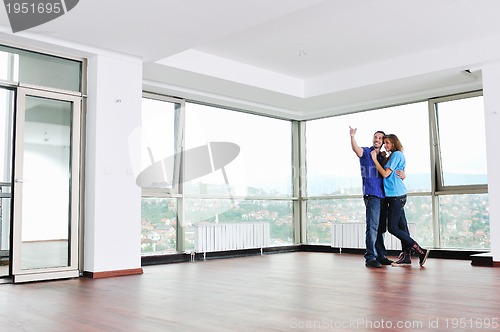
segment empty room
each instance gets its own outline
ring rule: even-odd
[[[308,330],[500,330],[500,205],[500,151],[495,147],[500,137],[500,2],[495,0],[431,1],[362,0],[148,1],[6,1],[0,17],[0,176],[0,318],[5,331],[273,331]]]

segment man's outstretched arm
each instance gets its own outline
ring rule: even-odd
[[[359,146],[356,141],[355,136],[357,129],[358,128],[352,128],[349,126],[350,131],[351,145],[352,149],[359,158],[362,157],[363,153],[363,149],[360,147]]]

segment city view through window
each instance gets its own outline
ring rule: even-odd
[[[488,192],[467,194],[441,192],[436,196],[432,195],[430,123],[427,101],[306,122],[306,169],[299,172],[307,184],[307,194],[304,198],[306,210],[306,243],[330,246],[332,237],[332,223],[364,223],[365,219],[360,176],[359,161],[350,148],[349,126],[357,128],[356,138],[360,146],[371,146],[372,134],[378,130],[396,134],[402,142],[407,163],[405,184],[409,193],[405,211],[409,223],[416,224],[414,237],[424,246],[463,249],[488,249],[489,245]],[[182,221],[177,220],[177,198],[161,197],[144,197],[142,203],[142,222],[143,254],[160,254],[177,252],[177,231],[180,224],[184,233],[184,251],[194,250],[196,225],[206,223],[236,223],[267,222],[270,226],[270,246],[294,245],[293,204],[292,189],[291,122],[206,106],[186,103],[186,149],[213,142],[233,142],[240,147],[239,155],[224,167],[224,171],[218,170],[184,183],[184,216]],[[447,173],[446,179],[459,179],[452,183],[465,186],[486,180],[485,163],[480,157],[483,152],[477,150],[474,162],[464,160],[468,167],[441,168]],[[455,114],[468,118],[482,112],[482,96],[472,101],[464,98],[464,103],[454,102]],[[442,154],[453,156],[453,165],[461,165],[460,155],[454,153],[453,146],[444,141]],[[484,121],[473,128],[479,136],[484,135]],[[440,125],[446,126],[451,119],[447,113],[440,118]],[[433,215],[433,204],[437,205],[438,216]],[[438,110],[447,108],[440,104]],[[439,232],[435,232],[437,221]]]

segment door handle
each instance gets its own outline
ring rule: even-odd
[[[15,179],[14,181],[17,183],[23,183],[23,180],[21,179]]]

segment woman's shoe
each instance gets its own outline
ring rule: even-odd
[[[418,244],[419,243],[414,243],[412,247],[413,250],[418,254],[419,258],[419,262],[420,266],[423,266],[429,256],[430,250],[421,248]]]
[[[403,251],[405,252],[401,252],[397,260],[390,265],[397,267],[407,266],[411,266],[411,262],[410,253],[409,251]]]

